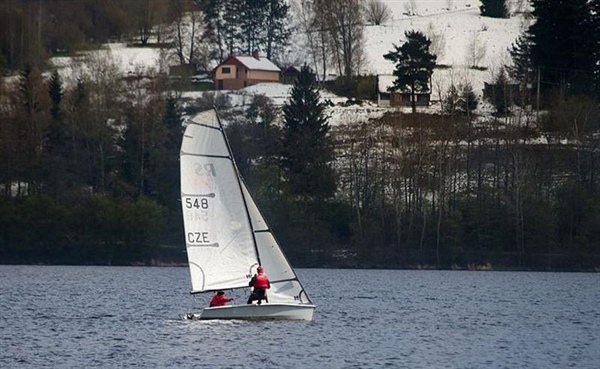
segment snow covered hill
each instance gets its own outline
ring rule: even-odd
[[[364,73],[380,74],[392,74],[394,66],[392,62],[384,59],[383,55],[392,50],[394,45],[400,45],[405,42],[404,33],[411,30],[421,31],[434,41],[432,45],[436,50],[438,64],[449,68],[436,68],[432,77],[432,100],[437,100],[444,95],[451,84],[469,82],[474,88],[476,95],[481,98],[485,82],[491,82],[502,67],[511,61],[508,49],[520,34],[529,27],[530,20],[525,17],[525,11],[529,9],[529,0],[508,0],[511,17],[506,20],[480,16],[480,1],[472,0],[390,0],[383,2],[389,7],[393,15],[387,24],[380,26],[367,26],[365,34],[366,38],[365,44],[367,60]]]
[[[390,20],[382,26],[367,25],[365,29],[365,48],[366,60],[360,74],[391,75],[395,66],[382,56],[392,50],[394,45],[401,45],[404,41],[404,31],[415,30],[421,31],[436,41],[437,62],[445,67],[435,69],[432,79],[432,100],[438,100],[444,95],[451,84],[469,82],[481,99],[484,82],[491,82],[502,66],[510,63],[509,47],[528,26],[530,21],[524,15],[529,6],[529,0],[508,0],[511,17],[507,19],[481,17],[479,8],[481,4],[479,0],[383,0],[391,12]],[[109,46],[105,52],[113,58],[123,74],[139,73],[142,69],[164,70],[164,54],[159,49],[149,48],[130,48],[120,44],[114,44]],[[253,94],[263,94],[272,98],[275,104],[282,105],[287,99],[289,86],[276,84],[260,84],[240,91],[232,92],[232,100],[240,104],[245,104]],[[73,69],[69,58],[55,58],[54,63],[72,76]],[[300,38],[291,43],[298,48],[294,52],[297,58],[309,60]],[[386,110],[368,105],[366,115],[379,115]],[[348,115],[357,119],[357,111],[360,107],[353,106],[345,108],[351,111]],[[326,92],[324,97],[334,102],[343,100]],[[198,96],[198,92],[188,92],[183,97],[192,98]],[[439,108],[434,104],[426,110],[435,111]],[[474,53],[480,54],[478,58],[474,58]],[[478,68],[472,68],[474,63]]]

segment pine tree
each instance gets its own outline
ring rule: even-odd
[[[451,115],[460,114],[469,115],[477,108],[478,104],[477,98],[470,83],[455,85],[453,84],[449,87],[447,95],[444,99],[444,113]]]
[[[265,52],[268,59],[276,57],[287,44],[291,33],[287,25],[289,7],[284,0],[203,0],[202,7],[206,26],[203,37],[214,45],[213,56],[221,60],[229,54],[236,52],[250,54],[257,50]]]
[[[225,49],[228,55],[236,52],[242,49],[242,45],[243,39],[240,27],[240,19],[244,17],[242,10],[242,4],[237,0],[223,0],[220,6],[222,6],[223,17],[222,30],[222,39],[225,45]]]
[[[593,50],[597,49],[597,38],[589,36],[592,27],[591,10],[587,0],[554,1],[540,0],[533,0],[533,15],[537,21],[531,25],[528,31],[528,36],[531,43],[531,56],[534,66],[541,69],[542,83],[541,88],[544,90],[553,89],[572,94],[590,93],[594,85],[590,83],[596,66]]]
[[[596,61],[595,65],[594,74],[594,90],[593,92],[596,97],[600,97],[600,0],[591,0],[590,4],[591,8],[591,37],[594,41],[592,47],[593,47],[592,52],[594,61]]]
[[[63,93],[62,82],[58,73],[59,72],[55,70],[52,74],[49,84],[49,94],[52,101],[51,114],[53,119],[58,119],[61,112],[60,109]]]
[[[469,116],[473,111],[477,109],[478,103],[477,96],[476,96],[472,86],[469,82],[459,87],[461,91],[460,99],[459,99],[461,111],[462,111]]]
[[[333,170],[329,165],[333,159],[332,147],[328,133],[330,128],[325,113],[325,105],[320,100],[320,95],[316,87],[315,75],[310,70],[305,64],[302,69],[291,92],[290,100],[283,108],[284,117],[283,128],[283,143],[282,166],[290,187],[291,193],[305,199],[324,199],[332,196],[335,191],[335,182]]]
[[[160,180],[155,179],[158,191],[158,198],[169,207],[173,204],[176,204],[179,193],[179,153],[181,145],[183,129],[182,120],[182,114],[177,97],[172,95],[167,97],[165,104],[165,109],[162,118],[162,123],[166,129],[166,134],[161,143],[160,152],[165,156],[160,160],[162,165],[158,165],[156,171],[156,175]]]
[[[242,12],[244,15],[240,21],[240,28],[244,43],[242,53],[251,54],[255,51],[259,50],[264,43],[266,32],[267,11],[269,3],[269,0],[246,0],[242,2]]]
[[[211,57],[216,60],[221,61],[226,57],[224,48],[223,35],[224,20],[223,15],[222,0],[203,0],[202,5],[204,24],[203,40],[209,42],[214,48],[212,52]]]
[[[68,150],[70,141],[68,136],[68,132],[61,109],[63,93],[62,79],[56,70],[52,74],[48,84],[48,92],[51,103],[50,111],[51,117],[45,137],[46,146],[45,149],[45,182],[49,183],[46,190],[53,191],[56,196],[65,190],[65,182],[67,182]]]
[[[512,58],[512,65],[506,66],[506,70],[511,78],[519,82],[522,86],[526,86],[529,83],[531,83],[532,75],[532,69],[533,67],[531,59],[531,42],[526,36],[520,35],[509,50],[509,52]]]
[[[76,183],[87,185],[91,183],[90,175],[91,159],[90,155],[84,155],[89,151],[85,148],[90,145],[88,145],[87,127],[88,117],[90,113],[90,108],[89,93],[85,82],[80,78],[78,78],[74,87],[67,95],[68,113],[66,117],[66,122],[68,126],[69,136],[72,140],[69,144],[69,151],[72,162],[71,169],[75,178],[76,176]]]
[[[277,60],[279,55],[287,45],[292,32],[287,25],[289,21],[288,16],[289,7],[284,0],[269,0],[268,10],[266,22],[266,33],[264,41],[264,50],[267,58]]]
[[[443,113],[450,115],[456,115],[459,111],[459,102],[460,98],[459,89],[455,84],[451,84],[448,90],[446,95],[443,100]]]
[[[509,114],[509,108],[512,103],[512,96],[509,95],[509,91],[507,90],[508,80],[505,70],[501,69],[499,74],[494,82],[493,96],[491,98],[492,102],[496,109],[497,114],[503,116]]]
[[[45,148],[45,135],[48,125],[47,113],[50,105],[49,97],[46,90],[47,86],[44,82],[41,74],[38,68],[26,66],[20,74],[17,87],[19,92],[16,97],[18,101],[19,107],[17,114],[19,122],[19,141],[17,145],[18,154],[24,156],[25,160],[23,168],[26,173],[24,177],[29,186],[29,190],[34,193],[42,188],[43,172],[42,161]]]
[[[506,4],[506,0],[481,0],[482,4],[480,7],[481,15],[485,16],[497,18],[508,18],[508,10]]]
[[[390,60],[395,63],[395,69],[393,73],[396,78],[393,88],[403,91],[409,90],[411,94],[411,104],[413,113],[416,113],[416,93],[429,91],[429,83],[437,57],[430,53],[429,49],[431,42],[423,33],[416,31],[406,31],[405,35],[407,39],[406,43],[399,47],[394,45],[395,50],[384,55],[385,59]]]

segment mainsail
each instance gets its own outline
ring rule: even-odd
[[[259,264],[263,266],[271,281],[271,288],[268,294],[270,302],[282,302],[311,303],[301,285],[238,172],[216,111],[212,109],[198,115],[192,119],[184,134],[180,158],[181,174],[181,198],[183,211],[187,251],[190,269],[193,293],[246,287]]]

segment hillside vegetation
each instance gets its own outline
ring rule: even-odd
[[[597,1],[574,0],[563,5],[540,1],[430,1],[427,6],[415,1],[273,1],[270,8],[252,8],[257,2],[234,0],[221,2],[228,7],[215,12],[217,1],[30,1],[8,0],[0,8],[0,68],[6,76],[0,88],[0,263],[145,264],[185,263],[185,255],[179,189],[179,147],[186,118],[215,105],[224,120],[238,166],[294,266],[339,267],[556,270],[597,270],[600,266],[600,238],[598,69],[600,24]],[[312,107],[294,108],[308,102],[284,96],[270,97],[268,87],[252,86],[239,93],[188,92],[189,85],[167,75],[166,65],[188,65],[194,73],[207,71],[231,51],[246,53],[258,48],[281,66],[307,63],[320,81],[333,73],[338,78],[330,85],[304,83],[303,88],[313,96]],[[413,30],[436,57],[436,67],[426,76],[432,99],[432,106],[416,109],[375,107],[375,74],[393,74],[396,64],[383,56],[406,43],[405,32]],[[111,53],[94,52],[102,43],[117,40],[142,45],[155,56],[153,68],[125,71]],[[289,135],[306,110],[319,112],[309,140]],[[227,15],[254,12],[264,28],[250,22],[233,26]],[[380,4],[391,17],[378,20],[365,9]],[[60,56],[69,60],[68,68],[56,68]],[[76,15],[76,21],[55,23]],[[471,27],[462,40],[453,39]]]

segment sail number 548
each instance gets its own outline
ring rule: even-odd
[[[204,198],[192,198],[194,199],[187,197],[189,198],[185,198],[185,204],[186,208],[191,209],[195,208],[196,209],[208,209],[208,199]]]

